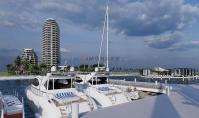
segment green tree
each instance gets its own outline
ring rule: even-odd
[[[21,65],[21,63],[22,61],[20,56],[17,56],[14,62],[15,62],[15,66],[18,67],[22,66]]]
[[[7,72],[10,74],[15,74],[16,69],[12,64],[8,64],[6,65],[7,69]]]
[[[42,63],[38,66],[40,73],[41,71],[42,76],[43,75],[47,73],[47,69],[48,69],[46,64]]]
[[[21,60],[21,65],[23,65],[24,69],[27,71],[29,67],[30,63],[27,59],[22,61]]]
[[[84,64],[80,64],[79,67],[79,71],[83,71],[84,73],[85,69],[85,65]]]

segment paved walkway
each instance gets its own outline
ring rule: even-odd
[[[102,109],[91,112],[84,114],[81,115],[81,118],[198,118],[199,116],[199,85],[173,85],[173,91],[172,91],[170,96],[164,95],[149,97],[129,103],[116,106]]]

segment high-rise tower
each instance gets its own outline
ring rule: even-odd
[[[55,19],[50,18],[48,19],[47,19],[43,26],[43,38],[42,55],[42,63],[46,64],[49,69],[52,66],[58,66],[58,65],[60,62],[60,39],[59,35],[60,33],[58,24]]]

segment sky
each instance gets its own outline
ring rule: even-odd
[[[197,0],[110,0],[109,6],[110,8],[109,16],[110,26],[110,56],[117,59],[110,60],[110,66],[120,66],[134,68],[145,68],[159,66],[167,68],[182,67],[192,67],[197,68],[199,64],[199,1]],[[87,58],[93,57],[97,57],[99,53],[100,41],[103,25],[107,0],[0,0],[0,70],[5,69],[5,65],[13,62],[14,58],[22,53],[23,48],[33,48],[39,56],[39,60],[41,60],[42,36],[42,26],[47,18],[54,18],[60,26],[60,35],[62,58],[62,63],[66,62],[70,65],[75,65],[76,62],[83,63],[90,63]],[[96,60],[91,62],[94,63],[98,61]],[[103,52],[105,55],[105,46]]]

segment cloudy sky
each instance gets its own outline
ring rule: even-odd
[[[111,63],[112,65],[125,66],[135,68],[159,66],[168,68],[179,67],[199,67],[199,1],[197,0],[110,0],[110,54],[111,56],[120,58],[118,62]],[[63,54],[63,58],[71,59],[72,58],[79,58],[91,56],[97,56],[99,51],[100,40],[105,12],[106,0],[0,0],[0,70],[8,63],[11,63],[15,56],[20,54],[23,48],[34,48],[39,55],[41,54],[42,30],[42,25],[48,17],[53,18],[59,23],[61,34],[61,45]],[[84,64],[84,59],[80,61]]]

